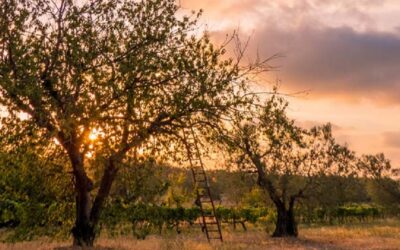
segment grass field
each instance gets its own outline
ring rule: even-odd
[[[199,232],[188,232],[180,235],[156,236],[158,235],[150,236],[144,240],[137,240],[132,237],[125,237],[111,238],[101,237],[97,240],[95,249],[127,249],[152,250],[165,249],[178,250],[185,249],[189,250],[218,249],[230,250],[241,249],[332,249],[400,249],[400,222],[393,220],[370,223],[341,226],[300,226],[300,236],[296,239],[277,239],[269,237],[265,231],[252,229],[246,232],[240,230],[234,231],[229,228],[225,228],[224,233],[224,243],[214,242],[210,244],[206,240],[204,235]],[[45,239],[40,240],[10,244],[0,243],[0,250],[11,249],[19,250],[28,249],[58,249],[63,250],[70,249],[70,241],[60,242],[56,242]]]

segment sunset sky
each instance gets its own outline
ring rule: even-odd
[[[261,57],[268,57],[277,53],[283,54],[283,57],[272,62],[279,70],[268,73],[263,84],[269,89],[278,78],[281,82],[281,91],[288,93],[305,91],[309,93],[290,98],[290,114],[300,124],[306,127],[330,121],[334,126],[334,133],[340,142],[347,142],[353,150],[363,153],[372,153],[383,152],[392,160],[394,167],[400,167],[400,0],[201,0],[181,0],[182,8],[193,10],[204,9],[204,14],[201,23],[207,28],[216,40],[238,28],[242,37],[252,36],[248,53],[257,51]]]

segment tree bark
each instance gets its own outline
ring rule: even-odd
[[[84,168],[82,155],[79,152],[77,148],[73,145],[68,148],[68,152],[69,156],[72,166],[75,179],[76,201],[76,215],[75,224],[71,231],[73,236],[73,246],[80,246],[89,247],[93,246],[95,235],[94,225],[90,222],[91,200],[90,192],[93,187],[93,183],[87,176]]]
[[[294,203],[290,202],[288,210],[283,203],[280,204],[276,204],[277,214],[277,218],[275,230],[272,236],[273,237],[297,237],[298,233],[297,224],[295,220],[294,209]]]
[[[107,161],[106,165],[105,170],[100,183],[100,187],[96,197],[93,204],[90,215],[90,220],[95,227],[98,223],[103,206],[106,199],[108,197],[111,190],[112,184],[114,180],[117,173],[117,169],[115,165],[115,161],[112,157]]]
[[[294,207],[296,196],[291,196],[289,204],[289,208],[287,209],[285,204],[284,197],[279,197],[276,189],[273,185],[271,181],[267,177],[265,171],[264,172],[265,167],[264,163],[261,161],[261,157],[257,154],[253,154],[250,148],[250,144],[246,143],[246,152],[250,157],[257,170],[258,176],[258,185],[263,188],[267,191],[271,199],[274,203],[276,207],[277,212],[277,216],[276,227],[272,237],[297,237],[298,235],[297,224],[295,220]]]
[[[104,203],[110,192],[113,181],[117,172],[114,159],[110,158],[106,165],[104,174],[101,180],[100,188],[92,206],[91,205],[91,201],[90,192],[92,188],[91,180],[87,178],[85,174],[81,175],[79,173],[75,175],[76,179],[76,188],[77,192],[76,203],[76,221],[72,230],[73,238],[74,238],[73,245],[76,246],[93,247],[95,236],[95,229],[99,221],[100,216]],[[80,166],[75,166],[76,171],[77,170],[81,169]]]
[[[82,189],[77,192],[76,201],[76,219],[74,227],[72,229],[73,241],[73,245],[76,246],[92,247],[94,242],[95,237],[95,233],[94,226],[90,221],[90,195],[88,191]]]

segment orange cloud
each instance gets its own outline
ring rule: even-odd
[[[253,34],[248,52],[251,58],[258,51],[259,55],[265,58],[280,52],[286,55],[282,58],[272,63],[280,67],[279,71],[269,73],[265,78],[282,80],[282,89],[288,92],[294,92],[308,90],[310,94],[305,98],[291,98],[290,115],[303,124],[332,122],[341,128],[334,131],[339,141],[348,143],[352,148],[360,153],[369,153],[384,152],[393,160],[395,165],[400,165],[400,147],[395,146],[398,142],[394,134],[387,134],[387,131],[397,131],[400,123],[400,62],[400,20],[398,16],[400,5],[398,0],[309,0],[305,1],[291,0],[206,0],[202,1],[192,0],[182,0],[183,6],[188,9],[205,9],[202,23],[207,23],[208,30],[212,33],[216,42],[222,40],[238,26],[243,37]]]

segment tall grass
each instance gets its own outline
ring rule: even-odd
[[[311,226],[301,225],[299,238],[280,239],[272,238],[263,230],[259,228],[251,228],[246,232],[239,230],[234,230],[230,227],[224,227],[224,243],[216,242],[208,243],[204,235],[198,230],[187,231],[181,234],[153,235],[149,236],[146,240],[139,240],[130,236],[122,236],[115,238],[105,236],[101,236],[96,242],[96,249],[124,249],[128,250],[132,249],[149,250],[195,250],[222,249],[220,250],[253,249],[350,249],[400,249],[400,220],[391,219],[387,220],[376,221],[369,223],[362,223],[342,225],[324,226]],[[36,249],[70,249],[70,242],[53,242],[49,239],[43,238],[43,239],[30,242],[22,242],[14,244],[0,244],[0,250],[7,249],[15,250]]]

